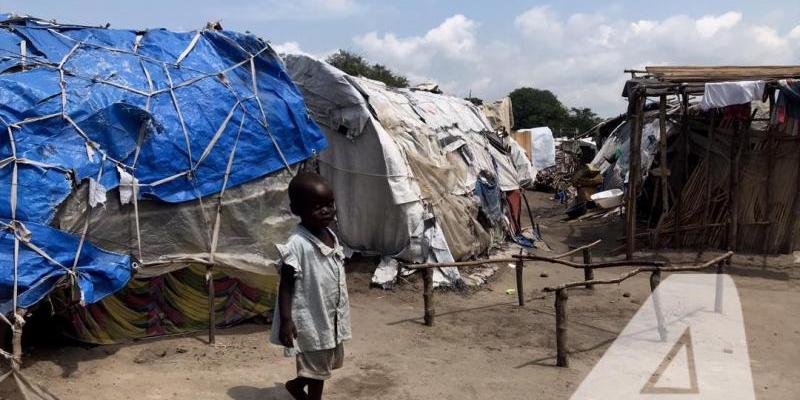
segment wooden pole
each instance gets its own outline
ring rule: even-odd
[[[520,307],[525,305],[523,285],[523,278],[524,260],[520,259],[517,259],[515,266],[516,279],[516,283],[518,299],[518,303]]]
[[[630,101],[629,114],[632,125],[630,141],[629,158],[629,177],[626,212],[627,221],[627,236],[626,259],[631,260],[635,251],[636,242],[635,238],[636,232],[636,202],[638,195],[638,185],[640,170],[641,152],[641,138],[644,113],[643,108],[646,95],[644,88],[637,88],[633,93],[633,97]]]
[[[424,312],[424,322],[426,326],[433,326],[434,324],[435,310],[433,300],[433,270],[429,269],[422,269],[424,287],[423,288]]]
[[[663,223],[669,208],[669,169],[667,157],[668,147],[667,139],[666,114],[667,95],[661,95],[659,101],[659,116],[660,134],[659,139],[660,171],[660,175],[659,179],[661,188],[662,210],[658,221],[656,227],[654,243],[655,246],[660,246],[660,234]]]
[[[588,265],[592,264],[592,257],[590,248],[583,249],[583,261],[584,265]],[[584,270],[584,277],[586,281],[594,280],[594,272],[592,268],[586,267]],[[595,287],[591,284],[586,284],[585,288],[591,290]]]
[[[656,290],[660,283],[661,279],[661,269],[657,269],[651,272],[650,280],[651,294],[653,301],[657,322],[658,326],[658,330],[661,341],[666,341],[667,337],[667,331],[660,302],[660,296],[657,290]]]
[[[209,265],[207,268],[206,277],[208,288],[208,314],[209,318],[208,333],[209,337],[208,341],[210,345],[214,345],[215,343],[216,322],[215,301],[215,287],[213,275],[213,266]]]
[[[22,364],[22,340],[23,328],[25,324],[24,318],[27,312],[27,310],[23,308],[17,308],[15,311],[12,334],[12,358],[11,363],[13,371],[19,372]]]
[[[715,304],[715,313],[723,313],[723,297],[724,271],[725,262],[721,262],[717,264],[716,273],[716,281]]]
[[[555,298],[556,330],[556,339],[557,361],[556,363],[558,367],[568,367],[569,365],[567,350],[567,327],[566,304],[568,298],[567,289],[560,289],[556,291]]]

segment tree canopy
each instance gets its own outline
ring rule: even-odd
[[[340,49],[337,53],[331,55],[325,60],[330,64],[348,74],[355,76],[359,76],[383,82],[388,86],[404,88],[408,86],[408,79],[404,76],[394,72],[385,66],[377,63],[371,64],[362,56],[352,52]]]
[[[571,136],[586,131],[602,120],[589,108],[566,108],[551,91],[527,87],[523,87],[514,90],[509,95],[512,101],[513,112],[515,124],[514,129],[525,129],[544,126],[550,127],[556,136]]]

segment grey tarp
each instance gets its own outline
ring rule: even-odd
[[[518,190],[516,171],[509,157],[492,148],[484,135],[492,133],[492,127],[478,108],[461,99],[428,92],[389,88],[379,82],[347,75],[324,62],[302,55],[285,55],[284,60],[288,71],[303,93],[311,113],[328,137],[330,148],[320,154],[320,170],[333,184],[338,206],[338,227],[345,242],[354,249],[388,255],[410,261],[463,259],[483,253],[488,249],[492,238],[477,221],[479,202],[473,193],[478,173],[484,169],[496,174],[505,190]]]

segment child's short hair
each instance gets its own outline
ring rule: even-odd
[[[308,200],[307,196],[310,191],[313,191],[313,187],[318,184],[328,185],[325,179],[320,175],[316,173],[303,171],[294,176],[291,180],[288,187],[288,193],[290,202],[290,206],[293,212],[296,213],[297,207],[303,206]]]

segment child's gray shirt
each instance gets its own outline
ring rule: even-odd
[[[294,342],[297,352],[317,351],[335,348],[340,342],[351,339],[349,304],[344,265],[344,252],[336,235],[329,230],[335,241],[333,249],[326,245],[300,224],[294,230],[285,244],[275,244],[281,256],[281,265],[288,265],[293,268],[295,277],[295,288],[292,300],[292,316],[298,335]],[[280,323],[279,300],[276,300],[270,343],[281,345],[279,337]]]

